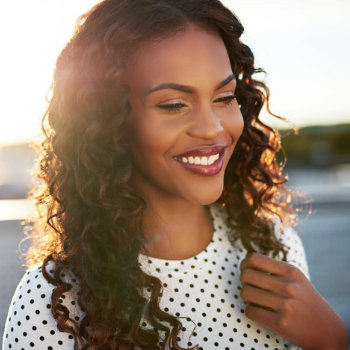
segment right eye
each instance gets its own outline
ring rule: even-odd
[[[181,110],[182,108],[186,107],[186,105],[182,103],[172,103],[170,104],[163,104],[157,105],[158,108],[172,112],[176,112]]]

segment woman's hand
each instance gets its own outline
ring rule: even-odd
[[[253,253],[241,262],[241,278],[242,284],[241,297],[248,305],[245,311],[247,317],[269,328],[290,342],[307,350],[311,349],[324,350],[348,350],[347,330],[343,321],[318,292],[300,270],[290,264],[270,258],[260,254]]]

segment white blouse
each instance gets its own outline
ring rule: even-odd
[[[240,297],[240,264],[247,252],[238,241],[233,247],[227,237],[227,229],[224,222],[224,211],[214,204],[211,208],[214,230],[212,240],[205,249],[195,256],[182,260],[167,260],[139,255],[139,263],[144,271],[159,278],[162,282],[164,290],[159,304],[161,309],[179,318],[183,326],[179,335],[180,339],[179,344],[183,347],[192,347],[197,344],[199,349],[205,350],[260,349],[297,349],[267,328],[247,318],[244,312],[246,304]],[[74,348],[73,337],[67,333],[60,332],[51,313],[50,297],[54,286],[48,283],[42,274],[41,267],[35,267],[25,273],[16,290],[8,313],[3,340],[3,350],[14,349],[22,350],[36,349],[59,350],[70,350]],[[280,239],[289,248],[288,262],[298,267],[309,278],[309,274],[303,247],[299,237],[292,228],[286,227]],[[79,286],[78,282],[70,272],[62,276],[64,280],[72,284],[73,288],[62,296],[60,302],[67,307],[73,318],[79,323],[84,314],[78,306],[77,297]],[[144,318],[141,323],[142,328],[152,328]],[[150,294],[145,290],[145,296]]]

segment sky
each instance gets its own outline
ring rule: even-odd
[[[256,59],[256,66],[264,68],[267,73],[265,80],[271,91],[270,107],[273,112],[289,119],[299,127],[307,125],[343,123],[350,122],[350,92],[349,88],[350,68],[350,0],[223,0],[224,4],[230,8],[240,19],[245,29],[242,40],[251,47]],[[40,132],[40,121],[46,106],[45,98],[52,75],[56,58],[72,33],[76,17],[98,2],[98,0],[17,0],[0,2],[0,42],[1,46],[0,65],[0,146],[29,141]],[[263,117],[267,122],[278,126],[265,113]]]

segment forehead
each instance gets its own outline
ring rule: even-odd
[[[216,85],[218,81],[222,80],[232,73],[230,62],[226,48],[220,36],[212,31],[203,28],[196,25],[190,24],[186,29],[158,42],[146,42],[141,45],[127,63],[126,70],[126,83],[135,88],[146,89],[164,82],[175,82],[195,86],[200,86],[204,83],[208,84],[212,83]]]

